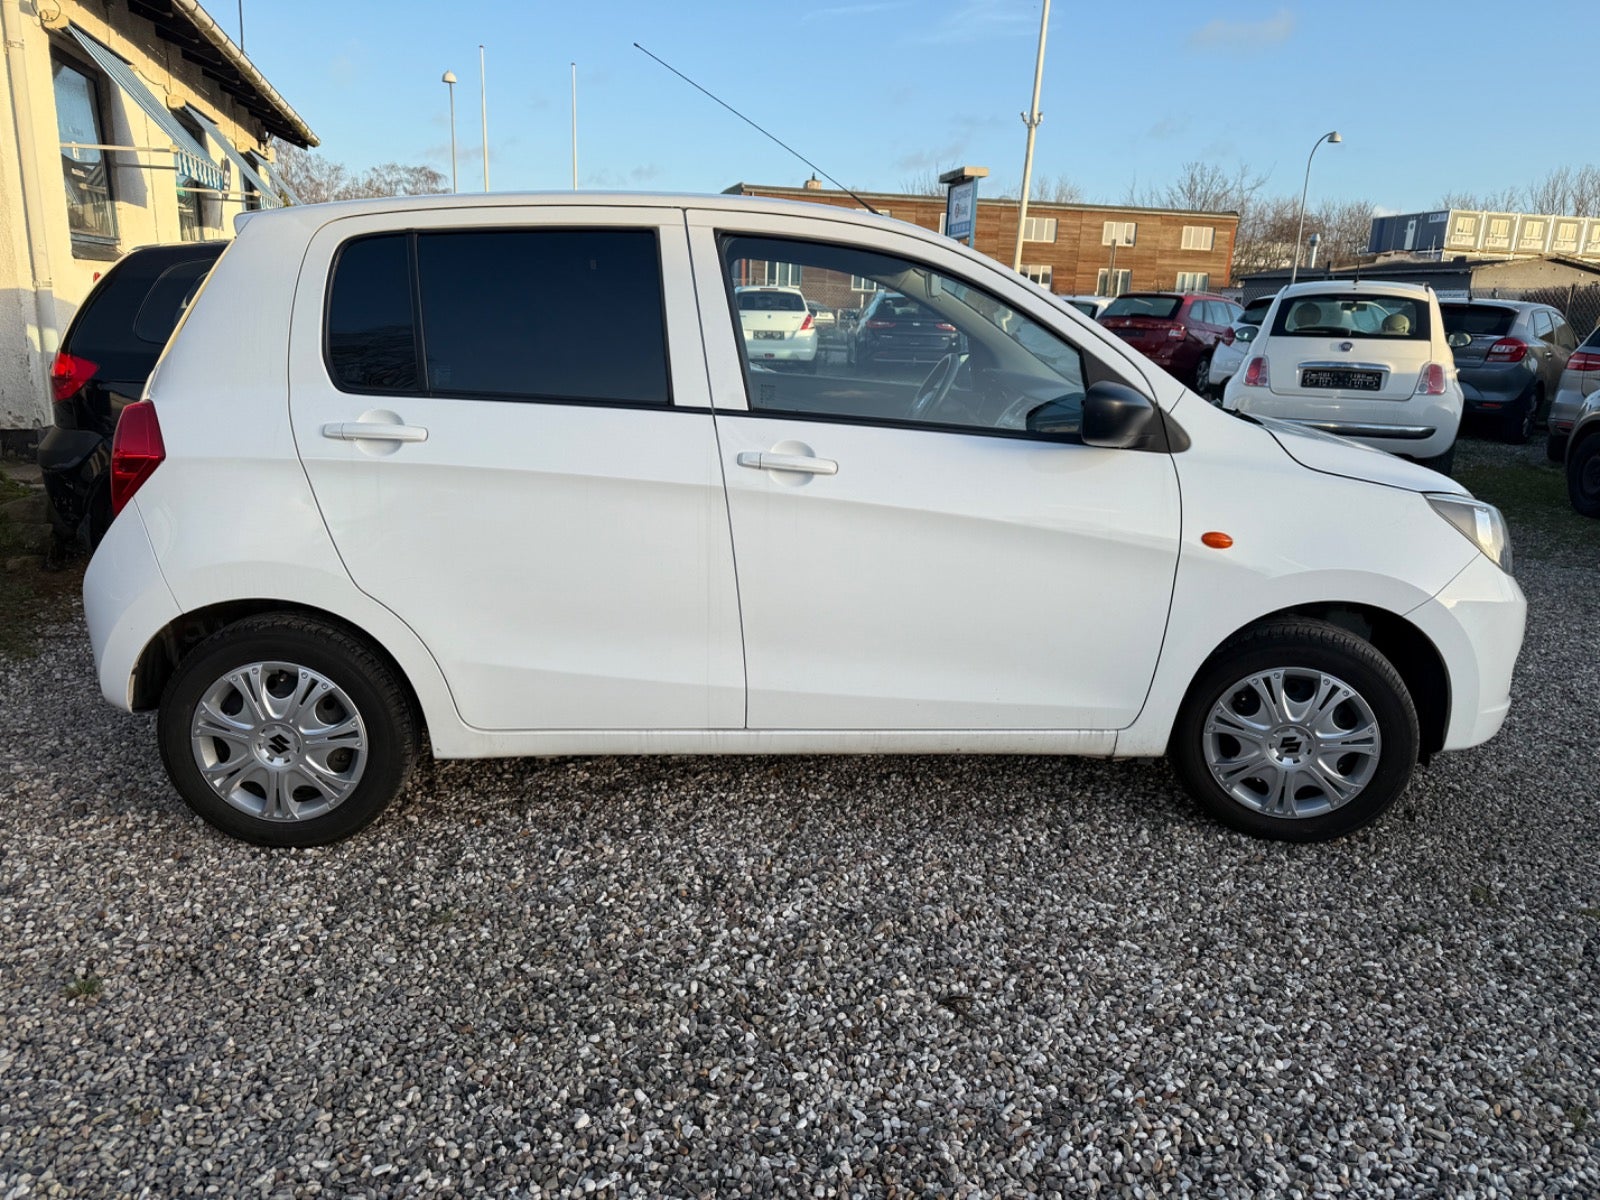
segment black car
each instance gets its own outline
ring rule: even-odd
[[[880,365],[931,364],[958,350],[960,338],[955,326],[917,302],[899,293],[879,291],[859,317],[848,353],[852,364],[868,368]]]
[[[119,259],[94,286],[65,331],[51,371],[54,423],[41,440],[38,456],[52,524],[59,539],[93,549],[111,521],[109,482],[110,442],[123,406],[138,400],[147,379],[178,320],[225,247],[224,241],[137,248]]]

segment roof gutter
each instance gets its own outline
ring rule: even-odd
[[[186,17],[195,27],[242,76],[255,89],[276,109],[282,118],[303,140],[305,145],[312,147],[320,145],[320,139],[259,71],[244,53],[215,22],[196,0],[170,0],[172,7]]]

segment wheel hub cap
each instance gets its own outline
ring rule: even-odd
[[[196,705],[190,729],[193,758],[207,784],[228,804],[252,816],[272,821],[298,821],[322,815],[339,806],[362,778],[367,760],[367,735],[362,717],[347,693],[322,673],[291,662],[253,662],[230,671],[213,682]]]
[[[1210,711],[1204,729],[1204,757],[1214,780],[1237,802],[1269,816],[1297,819],[1325,814],[1354,800],[1371,781],[1381,760],[1382,740],[1375,713],[1362,695],[1340,678],[1318,670],[1287,667],[1251,674],[1225,689]]]

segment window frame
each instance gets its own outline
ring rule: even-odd
[[[1113,299],[1133,290],[1131,275],[1131,268],[1116,268],[1114,272],[1110,267],[1102,267],[1097,269],[1095,295]],[[1105,291],[1101,288],[1116,287],[1117,277],[1125,278],[1126,286],[1116,291]]]
[[[330,253],[322,285],[317,356],[327,385],[341,394],[395,398],[428,399],[490,403],[538,404],[652,411],[704,411],[694,407],[678,405],[674,381],[665,262],[660,227],[650,223],[603,225],[565,223],[412,225],[355,232],[337,242]],[[665,397],[661,402],[529,394],[488,393],[433,387],[428,375],[417,242],[420,235],[465,233],[472,234],[509,233],[535,234],[547,232],[647,232],[652,239],[656,255],[658,294],[661,307]],[[345,386],[337,376],[330,354],[331,306],[339,264],[347,247],[359,241],[394,236],[405,237],[411,302],[413,347],[418,385],[410,389],[367,389]]]
[[[1029,216],[1024,220],[1021,242],[1055,243],[1058,239],[1059,233],[1059,218],[1054,216],[1047,217]],[[1047,223],[1050,236],[1044,237],[1029,232],[1030,229],[1041,230]]]
[[[1213,252],[1215,241],[1215,226],[1183,225],[1181,235],[1180,250],[1196,252]]]
[[[730,254],[730,244],[739,240],[784,241],[892,258],[929,271],[977,292],[1034,324],[1076,354],[1084,389],[1099,381],[1122,383],[1148,396],[1148,385],[1141,377],[1124,372],[1100,349],[1073,339],[1055,325],[965,274],[937,264],[909,248],[833,240],[821,232],[808,235],[752,227],[740,229],[720,222],[710,231],[716,256],[716,273],[722,280],[726,324],[715,334],[732,344],[740,376],[744,408],[715,407],[715,415],[883,428],[1081,446],[1081,435],[1048,435],[1028,431],[832,412],[762,408],[753,403],[750,390],[751,374],[735,299],[731,266],[738,258]],[[717,313],[702,300],[706,336],[712,336]],[[1151,448],[1170,453],[1164,437],[1161,445]]]
[[[1174,290],[1181,292],[1209,292],[1209,272],[1191,271],[1176,272]],[[1185,280],[1191,281],[1186,284]]]
[[[107,101],[109,81],[98,68],[76,55],[64,44],[51,38],[49,53],[52,70],[52,104],[56,106],[55,91],[55,69],[58,65],[77,74],[88,84],[96,133],[96,141],[101,144],[113,144],[107,132],[109,126]],[[121,229],[117,211],[118,191],[114,177],[116,164],[111,157],[113,151],[100,151],[105,168],[107,211],[110,217],[111,231],[110,235],[100,235],[71,230],[69,217],[69,235],[74,257],[101,260],[118,257]],[[62,156],[59,108],[56,115],[57,155]]]
[[[1048,290],[1052,290],[1053,276],[1053,264],[1023,264],[1019,272],[1023,277]],[[1043,278],[1036,277],[1042,273]]]
[[[1127,248],[1136,245],[1138,221],[1121,221],[1107,220],[1102,223],[1102,238],[1101,245]],[[1123,229],[1127,230],[1127,241],[1121,240],[1121,233]]]

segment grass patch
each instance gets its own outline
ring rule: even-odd
[[[40,553],[29,548],[27,537],[30,531],[16,526],[9,516],[0,515],[0,658],[28,657],[36,651],[38,634],[44,627],[58,622],[73,611],[74,598],[80,588],[84,563],[79,559],[61,570],[45,571]],[[39,493],[0,474],[0,506]],[[12,570],[3,569],[6,562],[16,563]]]
[[[65,987],[65,992],[68,997],[74,999],[87,999],[99,996],[103,990],[103,981],[98,977],[92,974],[72,979]]]
[[[1526,447],[1501,446],[1462,439],[1453,476],[1479,498],[1500,507],[1510,525],[1514,553],[1573,565],[1592,566],[1600,562],[1600,522],[1580,516],[1571,508],[1564,468],[1546,460],[1541,438]]]

